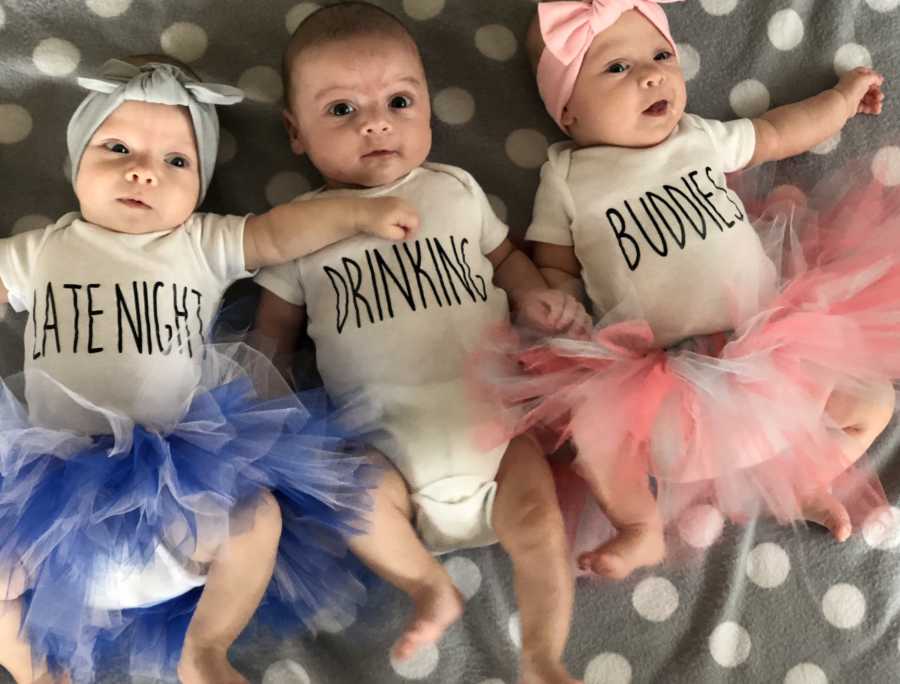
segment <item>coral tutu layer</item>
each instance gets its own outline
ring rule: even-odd
[[[821,184],[809,202],[799,190],[780,190],[746,206],[762,215],[755,223],[766,251],[778,271],[777,287],[767,295],[734,290],[734,330],[687,339],[672,347],[660,349],[647,322],[639,320],[602,320],[588,338],[543,337],[533,331],[512,328],[500,332],[475,358],[478,391],[487,392],[499,408],[499,417],[483,429],[483,440],[489,443],[532,429],[554,447],[571,438],[576,450],[576,463],[627,481],[653,475],[662,516],[671,521],[693,503],[712,503],[732,518],[742,519],[763,510],[785,522],[802,519],[803,502],[811,493],[832,492],[857,519],[885,502],[884,492],[869,468],[851,463],[852,440],[833,419],[830,402],[839,397],[869,405],[892,405],[894,379],[900,378],[900,190],[875,184],[846,191],[838,179]]]
[[[161,554],[187,565],[202,549],[214,549],[254,517],[232,513],[250,510],[265,492],[273,493],[282,510],[283,526],[274,573],[255,620],[294,633],[313,624],[317,614],[351,612],[365,596],[345,540],[362,528],[377,471],[349,447],[349,416],[329,413],[323,392],[293,395],[265,357],[241,343],[208,346],[202,366],[199,383],[176,426],[153,430],[90,404],[36,371],[11,378],[0,387],[0,569],[26,579],[22,628],[38,657],[47,657],[53,669],[68,669],[76,681],[94,681],[95,673],[107,667],[127,668],[133,673],[166,679],[173,678],[183,638],[200,593],[199,588],[154,605],[111,607],[97,601],[97,585],[146,570]],[[33,425],[18,395],[24,383],[41,383],[80,410],[102,415],[110,427],[103,434],[90,436]]]

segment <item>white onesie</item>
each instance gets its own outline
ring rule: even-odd
[[[245,270],[243,247],[244,217],[193,214],[184,225],[170,231],[138,235],[119,233],[95,226],[70,213],[44,229],[31,231],[0,240],[0,276],[15,310],[30,312],[25,339],[25,371],[41,371],[96,406],[127,417],[142,425],[164,429],[179,420],[190,400],[198,378],[198,358],[225,289],[236,280],[254,275]],[[179,566],[161,544],[150,567],[138,573],[114,566],[94,585],[91,602],[94,607],[112,609],[146,606],[165,601],[205,582],[204,577]],[[63,401],[58,391],[45,394],[46,385],[28,380],[25,393],[33,424],[90,435],[109,432],[109,423],[74,402]]]
[[[427,163],[390,185],[360,190],[316,190],[299,198],[354,196],[398,196],[410,202],[421,213],[421,230],[414,238],[397,244],[363,234],[335,244],[288,264],[264,269],[257,278],[258,283],[289,303],[307,307],[309,334],[315,343],[318,367],[328,392],[339,402],[360,394],[375,401],[383,419],[384,435],[374,439],[374,445],[390,458],[408,482],[416,508],[417,527],[425,543],[436,553],[462,547],[485,545],[496,541],[490,521],[496,485],[494,480],[504,448],[486,452],[476,447],[471,438],[477,411],[467,393],[464,379],[466,359],[488,328],[509,318],[506,294],[492,284],[493,268],[486,256],[505,240],[509,230],[494,214],[483,191],[469,174],[456,167]]]
[[[755,150],[755,134],[751,121],[744,119],[723,123],[685,114],[668,140],[649,148],[593,147],[578,149],[569,142],[553,144],[541,172],[541,182],[535,200],[533,220],[525,236],[529,240],[573,247],[595,315],[611,322],[634,318],[645,319],[653,329],[657,346],[667,346],[689,336],[733,329],[735,323],[771,294],[775,278],[774,266],[767,256],[739,198],[727,188],[724,174],[745,167]]]

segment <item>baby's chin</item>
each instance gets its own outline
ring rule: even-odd
[[[605,135],[592,131],[570,131],[570,137],[579,148],[601,146],[609,146],[631,148],[643,148],[655,146],[665,141],[678,126],[681,116],[677,116],[669,125],[647,129],[640,129],[633,131],[617,131],[612,135]]]
[[[326,187],[334,189],[347,188],[371,188],[389,185],[407,175],[415,166],[405,165],[393,165],[389,168],[362,170],[356,173],[348,172],[337,174],[333,177],[326,177]]]

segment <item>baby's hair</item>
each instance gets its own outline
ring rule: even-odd
[[[364,2],[342,2],[323,7],[310,14],[294,31],[283,54],[282,63],[282,76],[285,102],[290,103],[291,73],[291,66],[302,52],[309,48],[333,42],[355,38],[376,36],[400,40],[408,43],[418,55],[418,49],[414,40],[405,25],[393,15],[380,7]]]
[[[166,55],[148,53],[148,54],[131,55],[121,58],[121,60],[134,66],[140,67],[152,63],[157,63],[168,64],[180,68],[186,75],[195,80],[200,81],[199,76],[186,64],[176,59]]]

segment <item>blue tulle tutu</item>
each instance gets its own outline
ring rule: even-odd
[[[141,570],[151,563],[161,547],[173,558],[190,560],[199,546],[215,546],[236,531],[231,513],[238,506],[252,505],[262,492],[271,491],[282,508],[283,529],[274,573],[254,622],[294,633],[313,625],[318,615],[350,612],[365,598],[356,560],[348,553],[346,538],[362,529],[376,472],[364,457],[350,451],[348,437],[360,427],[329,412],[324,392],[286,393],[269,361],[242,344],[209,346],[198,386],[180,422],[168,429],[148,429],[121,416],[103,414],[111,426],[107,434],[88,436],[31,424],[11,381],[0,386],[0,567],[18,567],[27,578],[22,627],[37,657],[46,657],[54,670],[67,669],[76,681],[92,681],[100,670],[115,668],[162,679],[173,678],[183,638],[201,592],[199,587],[150,606],[99,606],[94,592],[99,578],[111,576],[108,568]],[[17,383],[52,380],[19,376]]]

